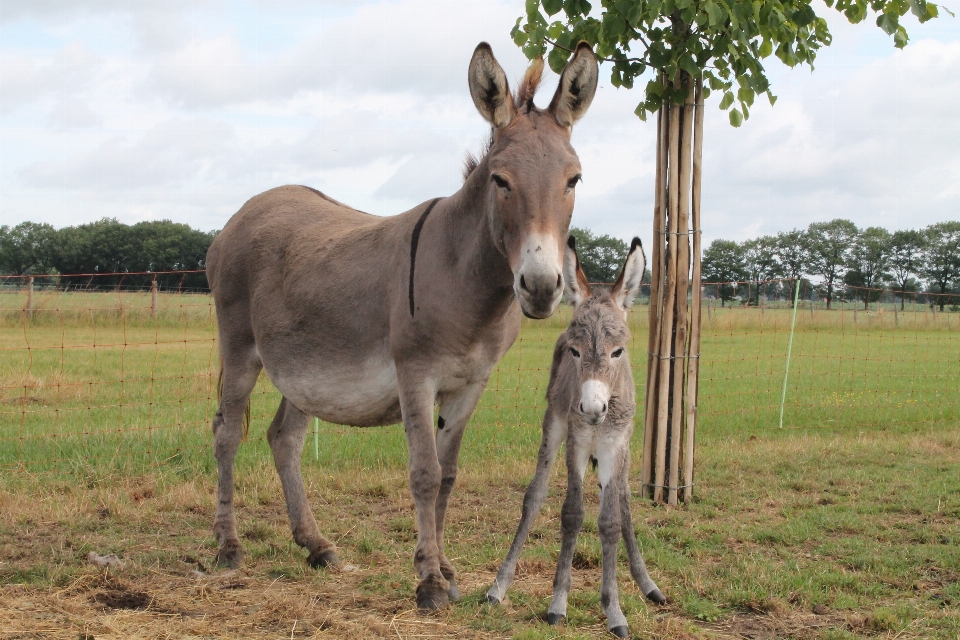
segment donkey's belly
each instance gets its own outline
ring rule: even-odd
[[[293,375],[287,372],[268,372],[272,381],[285,397],[301,410],[329,422],[357,426],[373,426],[397,423],[401,418],[396,367],[392,360],[370,359],[358,366],[350,367],[335,367],[309,366]]]

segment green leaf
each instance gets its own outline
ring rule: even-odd
[[[754,91],[746,87],[741,86],[738,90],[737,96],[739,101],[747,105],[752,106],[755,96]]]
[[[798,27],[802,27],[811,23],[817,18],[814,9],[809,5],[805,5],[793,14],[793,20]]]
[[[732,105],[734,100],[734,96],[732,92],[726,91],[718,107],[722,110],[726,110]]]
[[[759,52],[760,58],[765,58],[769,57],[772,53],[772,42],[768,39],[764,38],[764,39],[760,46]]]
[[[528,34],[520,26],[523,18],[521,17],[517,19],[516,24],[511,32],[511,36],[515,44],[522,47],[526,42],[528,38]]]
[[[876,25],[889,35],[893,35],[897,32],[898,24],[896,18],[882,12],[877,18]]]
[[[646,121],[646,107],[645,103],[640,103],[633,112],[643,121]]]
[[[770,105],[774,106],[777,100],[777,96],[776,96],[769,91],[766,92]]]
[[[901,49],[905,47],[908,43],[909,37],[904,27],[899,26],[894,36],[894,41],[895,47]]]
[[[703,6],[709,18],[709,23],[711,27],[722,24],[726,17],[726,13],[723,8],[722,8],[712,1],[709,1]]]
[[[734,127],[740,127],[743,121],[743,117],[740,111],[734,108],[729,114],[729,118],[730,124]]]
[[[680,59],[679,64],[680,68],[687,72],[692,77],[699,75],[699,70],[693,57],[688,54],[684,54]]]
[[[549,66],[555,73],[560,74],[562,73],[567,63],[569,53],[564,50],[554,46],[547,57]]]
[[[542,6],[549,16],[552,16],[559,12],[563,7],[563,0],[542,0]]]

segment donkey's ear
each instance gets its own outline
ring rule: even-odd
[[[633,302],[638,296],[646,266],[645,256],[640,239],[635,237],[632,242],[624,267],[611,290],[611,296],[615,302],[626,315]]]
[[[494,56],[490,45],[482,41],[476,48],[471,60],[468,73],[468,80],[471,96],[481,115],[497,129],[507,126],[517,113],[511,97],[506,75]]]
[[[597,59],[589,44],[580,41],[573,56],[562,73],[559,84],[548,110],[560,126],[570,129],[576,121],[584,115],[591,103],[596,91],[599,73]]]
[[[581,268],[576,250],[576,241],[574,236],[570,234],[565,251],[563,268],[564,292],[573,306],[577,307],[591,295],[591,290],[586,277]]]

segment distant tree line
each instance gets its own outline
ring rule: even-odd
[[[145,272],[204,270],[207,249],[216,233],[196,230],[187,225],[166,220],[141,222],[130,226],[108,217],[96,222],[57,229],[45,223],[24,222],[12,227],[0,225],[0,274],[17,275],[63,274],[56,279],[58,285],[71,285],[104,288],[121,284],[133,287],[149,285],[154,275],[74,276],[72,274],[141,274]],[[204,273],[158,276],[158,285],[167,288],[205,289],[207,285]]]
[[[704,283],[754,283],[743,303],[759,305],[760,295],[791,296],[796,280],[815,276],[820,282],[813,291],[824,298],[828,309],[836,298],[862,300],[865,308],[879,299],[885,290],[900,298],[902,309],[906,295],[924,291],[941,295],[926,297],[931,304],[938,304],[942,311],[946,304],[958,304],[960,298],[943,294],[960,293],[960,222],[941,222],[919,230],[888,231],[880,227],[859,228],[850,220],[836,219],[829,222],[813,223],[805,230],[795,230],[741,242],[715,239],[703,253],[702,266]],[[734,298],[734,284],[717,284],[717,294],[723,304]],[[785,283],[767,283],[781,278]]]

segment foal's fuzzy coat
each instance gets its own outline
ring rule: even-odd
[[[562,544],[547,621],[554,625],[565,617],[571,578],[573,552],[583,520],[583,477],[590,458],[596,460],[601,490],[601,500],[598,527],[603,553],[601,599],[610,632],[620,637],[628,637],[627,621],[619,606],[616,578],[617,545],[621,535],[625,543],[632,576],[648,599],[659,604],[666,600],[649,575],[637,545],[629,504],[628,474],[635,407],[634,383],[626,350],[629,334],[625,317],[638,292],[645,267],[645,259],[639,239],[634,239],[623,270],[610,291],[592,292],[579,264],[574,239],[570,236],[564,262],[565,292],[576,308],[571,323],[556,343],[547,395],[548,405],[542,424],[542,438],[535,477],[526,491],[520,523],[511,548],[486,596],[490,603],[500,603],[513,580],[518,556],[547,494],[549,473],[560,444],[566,439],[568,489],[562,512]]]

